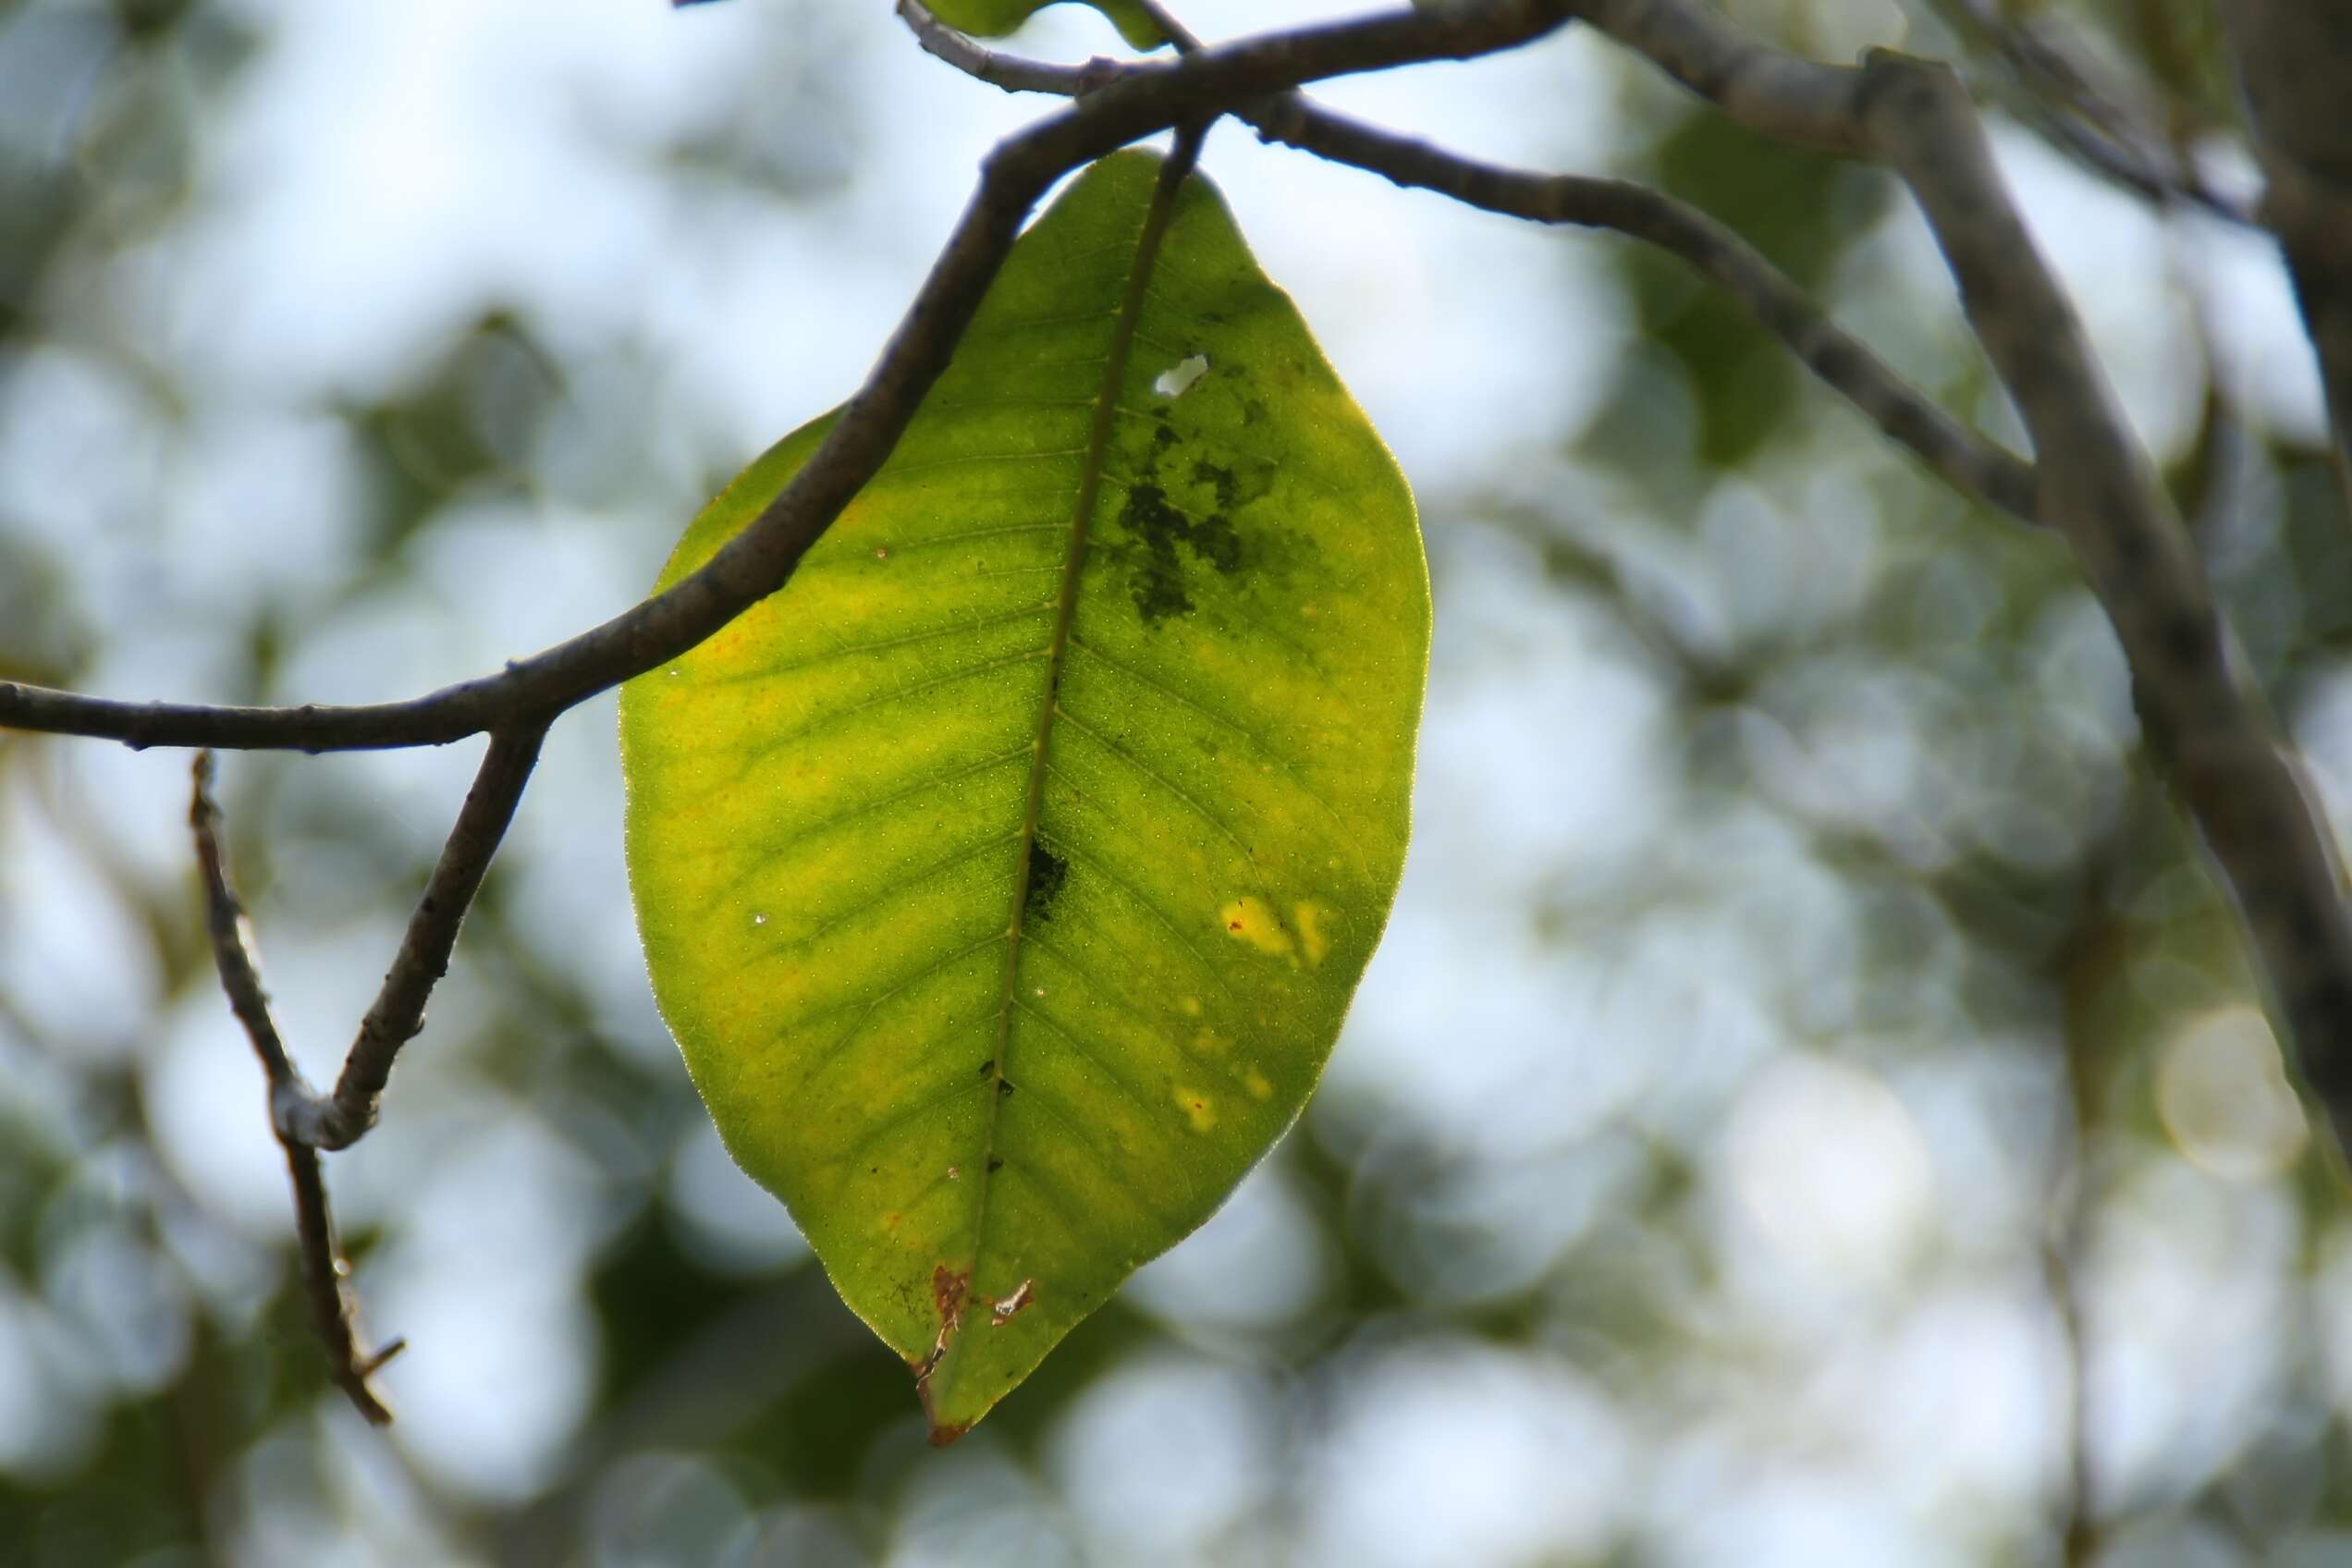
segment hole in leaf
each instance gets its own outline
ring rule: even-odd
[[[1171,400],[1180,398],[1208,373],[1210,363],[1205,355],[1195,354],[1161,373],[1155,380],[1153,389],[1158,398]]]

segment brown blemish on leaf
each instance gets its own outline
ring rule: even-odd
[[[935,1266],[932,1286],[935,1306],[939,1318],[939,1328],[932,1349],[922,1358],[909,1358],[920,1390],[944,1354],[949,1342],[961,1325],[970,1280],[969,1271],[953,1271],[941,1264]]]
[[[969,1290],[970,1275],[968,1271],[952,1271],[944,1263],[935,1266],[932,1283],[935,1305],[941,1319],[943,1333],[950,1331],[959,1325]]]
[[[933,1407],[929,1387],[930,1377],[946,1354],[949,1343],[961,1326],[970,1292],[970,1271],[951,1270],[943,1263],[935,1266],[932,1280],[932,1292],[940,1324],[933,1347],[925,1357],[909,1359],[914,1374],[917,1391],[929,1425],[929,1441],[935,1446],[946,1446],[969,1430],[970,1423],[941,1423]]]

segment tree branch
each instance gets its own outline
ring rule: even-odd
[[[316,1332],[326,1350],[331,1378],[371,1424],[387,1425],[392,1415],[368,1385],[372,1375],[405,1346],[396,1338],[373,1354],[361,1353],[353,1322],[355,1307],[344,1285],[349,1270],[337,1247],[317,1149],[287,1132],[282,1112],[288,1105],[312,1097],[282,1043],[252,955],[245,916],[228,877],[221,840],[221,815],[211,792],[214,761],[210,751],[200,751],[195,758],[190,820],[206,897],[208,925],[216,967],[235,1015],[244,1026],[268,1082],[274,1130],[287,1159],[294,1199],[300,1276]]]
[[[355,1142],[374,1126],[390,1071],[400,1049],[421,1031],[429,992],[446,974],[458,933],[534,768],[548,722],[539,717],[494,733],[471,789],[404,934],[403,941],[359,1031],[332,1096],[302,1095],[276,1107],[281,1135],[315,1148],[340,1149]]]
[[[2340,1145],[2352,1146],[2352,935],[2334,853],[2256,694],[2243,688],[2229,658],[2229,632],[2186,531],[2115,407],[2078,320],[2009,202],[1966,92],[1948,69],[1884,55],[1872,63],[1868,122],[1917,198],[1953,269],[1972,324],[2015,398],[2039,456],[2044,508],[2068,536],[2128,655],[2144,729],[2236,896],[2309,1082],[2329,1110]]]
[[[1846,156],[1868,157],[1873,150],[1855,106],[1863,80],[1860,70],[1804,60],[1761,43],[1708,6],[1684,0],[1574,0],[1574,14],[1641,53],[1692,91],[1710,100],[1745,129],[1783,143]]]
[[[692,574],[601,625],[501,671],[404,702],[351,706],[238,707],[130,703],[0,681],[0,727],[118,739],[131,744],[320,751],[442,744],[530,714],[554,715],[692,648],[786,582],[808,548],[884,462],[944,367],[1032,207],[1064,173],[1140,138],[1305,81],[1439,59],[1464,59],[1523,44],[1562,25],[1566,13],[1555,0],[1502,0],[1467,11],[1405,11],[1247,39],[1164,63],[1137,64],[1062,111],[1001,142],[985,161],[980,185],[881,356],[810,460],[753,521]]]
[[[964,74],[1008,92],[1074,98],[1121,78],[1132,68],[1131,63],[1099,56],[1084,67],[1053,64],[989,49],[940,20],[919,0],[897,0],[895,11],[925,51]]]
[[[2040,514],[2065,534],[2118,635],[2131,670],[2144,733],[2230,888],[2309,1084],[2330,1113],[2339,1146],[2352,1146],[2352,934],[2334,851],[2257,694],[2241,687],[2231,661],[2229,632],[2185,530],[2115,405],[2079,321],[2006,194],[1968,95],[1949,67],[1880,52],[1855,70],[1785,61],[1703,8],[1674,0],[1591,0],[1577,11],[1694,87],[1723,92],[1722,106],[1744,125],[1806,144],[1880,156],[1908,183],[1948,261],[1970,322],[2023,418],[2036,450]]]
[[[1684,202],[1632,182],[1572,176],[1549,176],[1486,165],[1315,108],[1296,94],[1249,117],[1268,138],[1381,175],[1400,186],[1421,187],[1479,208],[1541,223],[1613,230],[1672,252],[1723,288],[1817,376],[1949,484],[2028,523],[2039,524],[2033,470],[2009,451],[1962,426],[1905,383],[1865,345],[1835,325],[1819,305],[1737,234]]]
[[[1614,230],[1672,252],[1725,289],[1819,378],[1951,484],[2028,523],[2038,524],[2032,469],[2005,449],[1959,425],[1903,380],[1737,234],[1683,202],[1631,182],[1572,176],[1550,176],[1488,165],[1339,115],[1292,91],[1254,101],[1233,110],[1268,139],[1379,175],[1396,185],[1427,190],[1472,206],[1535,222]],[[976,79],[1008,91],[1078,95],[1096,89],[1108,61],[1083,67],[1047,65],[983,47],[937,21],[917,0],[900,0],[898,10],[926,50]],[[1200,47],[1170,18],[1154,18],[1182,50]]]

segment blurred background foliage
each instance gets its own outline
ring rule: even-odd
[[[2352,1237],[2341,1180],[2316,1153],[2213,881],[2140,753],[2120,655],[2063,550],[1939,489],[1680,266],[1611,239],[1535,233],[1261,148],[1228,127],[1205,161],[1415,479],[1439,594],[1415,850],[1395,918],[1317,1103],[1225,1210],[1084,1328],[967,1441],[928,1452],[904,1369],[840,1308],[784,1216],[726,1161],[650,1006],[624,900],[609,699],[565,719],[374,1136],[328,1164],[370,1336],[411,1341],[381,1379],[400,1420],[372,1431],[327,1388],[292,1280],[288,1201],[254,1066],[211,975],[184,827],[185,757],[0,733],[0,1565],[594,1563],[2103,1564],[2115,1568],[2352,1563]],[[539,647],[632,601],[698,502],[757,449],[851,386],[920,275],[989,140],[1033,112],[925,60],[875,3],[746,0],[675,14],[654,0],[0,0],[0,675],[137,696],[287,702],[401,696]],[[1999,46],[2019,28],[2061,48],[2167,153],[2240,193],[2252,178],[2207,0],[1738,0],[1743,20],[1826,58],[1880,43],[1961,58],[1993,115],[2000,153],[2195,531],[2245,648],[2332,811],[2352,802],[2352,534],[2321,451],[2315,381],[2271,249],[2213,215],[2117,190],[2036,131],[2046,108]],[[1493,156],[1653,180],[1736,226],[1945,407],[2016,437],[1908,203],[1877,173],[1761,146],[1575,31],[1510,61],[1335,86],[1333,101]],[[472,745],[441,753],[227,760],[232,846],[285,1023],[313,1077],[330,1075],[471,773]],[[1067,59],[1117,47],[1097,18],[1057,7],[1014,42]],[[1209,0],[1184,14],[1211,35],[1346,9]]]

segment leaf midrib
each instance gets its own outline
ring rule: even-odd
[[[1135,242],[1134,256],[1116,315],[1094,406],[1061,575],[1054,627],[1046,655],[1043,698],[1029,770],[997,1020],[996,1036],[972,1221],[971,1277],[964,1313],[986,1310],[987,1303],[976,1296],[989,1199],[995,1183],[994,1161],[998,1115],[1006,1095],[1007,1057],[1017,993],[1019,961],[1046,777],[1047,746],[1058,713],[1059,686],[1079,596],[1082,575],[1125,374],[1145,302],[1149,278],[1172,216],[1175,196],[1190,168],[1191,160],[1181,138],[1178,150],[1164,162]],[[950,1329],[932,1378],[951,1370],[963,1339],[962,1323]]]

